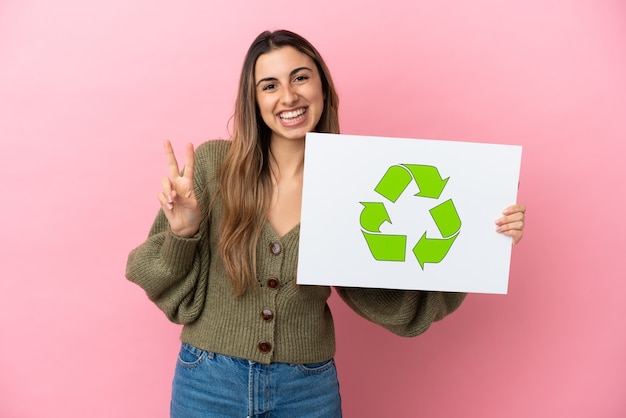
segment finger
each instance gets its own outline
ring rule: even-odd
[[[170,202],[169,202],[168,198],[166,194],[162,192],[161,192],[156,196],[159,201],[163,210],[172,210],[174,205]]]
[[[166,157],[171,177],[174,179],[180,176],[180,172],[178,164],[170,141],[166,140],[163,144]]]
[[[520,213],[518,212],[511,215],[498,218],[495,222],[495,224],[499,226],[509,224],[515,222],[520,222],[524,223],[525,219],[524,213]]]
[[[517,230],[522,231],[524,227],[524,222],[522,221],[518,221],[514,222],[511,222],[500,225],[496,227],[496,231],[499,232],[504,232]]]
[[[168,207],[168,209],[172,209],[173,205],[173,191],[172,191],[170,179],[168,177],[164,176],[162,179],[162,191],[160,195],[162,194],[165,200],[160,202]]]
[[[505,208],[502,213],[504,214],[502,215],[509,215],[517,212],[521,213],[525,213],[526,209],[525,205],[518,204],[514,204]]]
[[[496,218],[495,224],[498,225],[502,225],[508,223],[517,221],[521,221],[523,222],[525,218],[525,212],[521,211],[515,211],[508,215],[503,216],[497,219]]]
[[[184,177],[190,180],[193,180],[193,177],[195,165],[195,155],[194,148],[193,144],[189,143],[186,146],[186,159],[184,171]]]

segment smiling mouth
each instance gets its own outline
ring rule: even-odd
[[[278,115],[281,120],[282,121],[286,123],[295,123],[303,119],[306,113],[307,109],[305,108],[301,108],[296,110],[290,111],[282,112]]]

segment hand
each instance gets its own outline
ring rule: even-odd
[[[186,149],[186,159],[182,176],[170,141],[164,141],[164,148],[170,172],[171,179],[166,176],[162,180],[162,192],[158,194],[158,199],[168,220],[171,230],[175,235],[183,237],[192,237],[199,229],[201,214],[200,210],[194,190],[194,148],[192,144],[187,144]]]
[[[516,245],[523,237],[523,231],[525,223],[525,214],[526,208],[524,205],[516,204],[504,209],[502,217],[498,218],[495,222],[497,226],[496,231],[512,237],[512,245]]]

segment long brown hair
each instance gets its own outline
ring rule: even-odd
[[[266,219],[266,213],[270,203],[272,194],[272,185],[269,163],[269,154],[271,131],[263,121],[258,109],[254,76],[257,59],[263,54],[285,46],[293,47],[313,60],[320,75],[325,99],[323,112],[315,129],[316,132],[339,133],[338,108],[338,98],[328,69],[320,54],[306,39],[290,31],[279,30],[274,32],[266,31],[257,36],[246,54],[241,73],[233,120],[232,144],[218,173],[219,193],[223,203],[224,213],[220,228],[219,252],[227,271],[231,278],[235,295],[241,295],[250,287],[256,284],[256,252],[257,242]]]

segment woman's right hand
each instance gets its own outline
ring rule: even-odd
[[[165,176],[162,180],[162,192],[158,194],[158,199],[168,220],[171,229],[174,234],[181,237],[192,237],[199,229],[201,213],[194,190],[194,148],[192,144],[187,144],[186,149],[186,159],[182,175],[180,170],[170,141],[164,141],[164,148],[170,172],[170,177]]]

